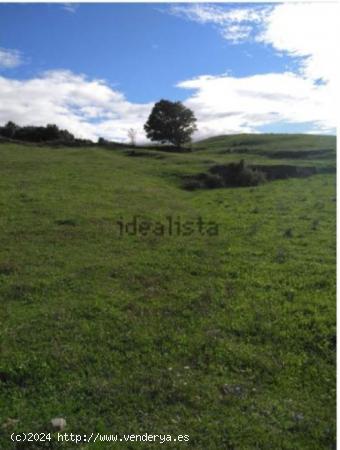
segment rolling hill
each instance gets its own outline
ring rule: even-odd
[[[4,143],[0,145],[0,253],[1,339],[0,386],[1,418],[0,447],[4,449],[25,449],[24,444],[10,442],[10,432],[46,432],[53,416],[66,418],[68,433],[143,434],[189,435],[190,441],[179,446],[197,449],[327,449],[335,447],[335,237],[335,173],[325,171],[305,178],[288,178],[250,187],[184,191],[182,177],[206,171],[214,165],[244,160],[253,164],[283,164],[335,169],[335,138],[326,136],[280,135],[221,136],[195,143],[191,153],[169,153],[147,148],[57,148]],[[51,442],[33,443],[29,448],[75,448],[73,443],[57,443],[55,433]],[[83,449],[112,449],[112,444],[82,444]],[[119,448],[150,448],[150,443],[122,443]],[[170,448],[180,448],[173,441]]]

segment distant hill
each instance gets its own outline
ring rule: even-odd
[[[336,147],[336,136],[326,135],[294,134],[239,134],[235,135],[223,135],[213,137],[199,141],[193,144],[193,149],[198,151],[201,150],[210,150],[217,153],[235,153],[266,154],[270,153],[272,157],[304,157],[320,155],[330,156],[335,153]]]

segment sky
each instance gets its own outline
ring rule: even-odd
[[[20,125],[43,125],[53,123],[72,132],[75,136],[95,140],[101,137],[117,141],[128,141],[128,129],[135,128],[138,142],[143,143],[146,139],[143,127],[154,104],[161,99],[180,100],[196,114],[198,129],[194,136],[195,140],[223,134],[270,132],[332,134],[336,133],[337,55],[339,5],[331,2],[288,3],[143,3],[77,4],[73,3],[43,4],[20,4],[0,3],[0,126],[10,120]]]

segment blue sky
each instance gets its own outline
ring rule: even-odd
[[[74,133],[80,136],[94,138],[101,136],[125,141],[127,129],[132,126],[138,130],[140,140],[144,139],[142,126],[154,102],[162,98],[184,101],[198,116],[198,138],[210,135],[237,132],[334,132],[333,116],[330,108],[333,67],[324,67],[322,48],[329,48],[329,42],[334,40],[335,29],[330,32],[333,24],[328,22],[328,28],[323,44],[310,42],[309,34],[323,13],[326,19],[333,15],[330,9],[320,4],[316,8],[306,4],[297,9],[291,4],[206,4],[0,4],[0,123],[12,119],[22,124],[52,121],[61,126],[69,126]],[[296,17],[310,17],[310,23],[302,22],[307,30],[294,31]],[[37,93],[47,101],[37,97]]]

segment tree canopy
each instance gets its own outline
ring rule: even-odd
[[[23,141],[36,142],[54,141],[58,140],[69,141],[74,141],[74,137],[71,133],[66,130],[62,130],[58,128],[55,124],[49,124],[46,126],[27,126],[21,127],[10,121],[6,125],[2,127],[0,125],[0,136],[7,138]]]
[[[148,119],[144,127],[147,136],[150,140],[165,143],[170,143],[178,147],[185,143],[190,141],[192,133],[196,130],[196,119],[192,110],[186,107],[180,101],[174,102],[166,100],[161,100],[155,104]]]

